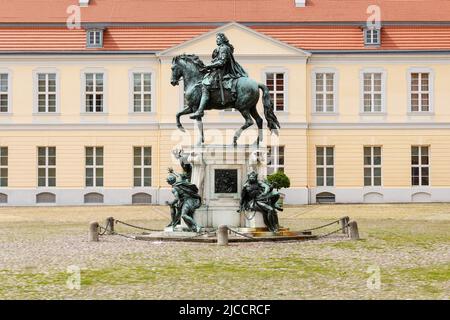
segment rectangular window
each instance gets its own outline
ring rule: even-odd
[[[412,186],[429,186],[429,171],[430,167],[429,158],[429,146],[411,146],[411,170]]]
[[[380,29],[373,28],[369,28],[364,30],[364,39],[365,45],[379,45],[380,43]]]
[[[151,112],[151,73],[133,73],[133,94],[134,108],[134,112]]]
[[[382,179],[381,170],[381,147],[375,146],[368,146],[364,148],[364,186],[381,186],[381,177]]]
[[[267,149],[268,152],[267,157],[267,174],[271,174],[278,171],[284,172],[284,164],[285,147],[283,146],[268,146]]]
[[[8,185],[8,147],[0,147],[0,187],[7,187]]]
[[[382,110],[383,99],[382,92],[382,73],[364,73],[363,78],[364,112],[381,112]]]
[[[9,78],[8,74],[4,73],[0,74],[0,112],[8,112],[9,98]]]
[[[334,98],[335,84],[335,73],[315,73],[315,102],[316,112],[334,112],[335,108],[334,104],[335,96]]]
[[[151,156],[152,156],[151,147],[134,147],[134,187],[151,187],[151,165],[152,161]]]
[[[317,186],[334,186],[334,147],[316,147],[316,180]]]
[[[56,147],[38,147],[38,187],[56,187]]]
[[[87,33],[87,47],[90,48],[99,48],[103,47],[103,31],[101,30],[88,30]]]
[[[38,81],[38,112],[41,113],[52,112],[56,112],[56,73],[37,73]]]
[[[415,72],[410,74],[411,78],[410,88],[411,90],[411,97],[410,95],[411,103],[411,112],[426,112],[430,111],[430,73],[423,73]]]
[[[104,73],[85,73],[85,94],[86,108],[86,112],[103,112],[104,92]]]
[[[284,111],[285,107],[285,73],[266,73],[266,84],[270,92],[270,96],[274,104],[274,111]]]
[[[85,181],[86,187],[103,187],[104,183],[104,152],[103,147],[85,147],[85,166],[86,164],[85,173]]]

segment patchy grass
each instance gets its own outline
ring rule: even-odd
[[[0,298],[7,299],[254,299],[447,299],[450,291],[450,204],[404,205],[336,205],[289,207],[279,216],[282,224],[294,230],[307,229],[347,215],[358,222],[362,241],[351,241],[338,235],[318,241],[274,243],[252,243],[232,244],[227,247],[218,247],[214,244],[170,243],[135,241],[116,236],[104,236],[99,244],[86,242],[88,223],[95,220],[102,223],[108,216],[150,228],[160,229],[166,225],[170,215],[166,207],[145,206],[141,207],[78,207],[0,208]],[[66,271],[71,264],[81,267],[81,290],[71,290],[65,285],[69,275]],[[374,266],[380,269],[381,289],[368,288],[367,283]],[[118,232],[131,233],[137,231],[117,224]],[[319,232],[324,233],[339,228],[337,224]]]

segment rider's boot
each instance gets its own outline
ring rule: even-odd
[[[197,111],[192,115],[189,117],[192,119],[201,119],[204,115],[204,109],[209,100],[209,91],[204,85],[202,88],[202,95],[199,107]]]

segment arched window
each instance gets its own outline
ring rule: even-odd
[[[103,203],[104,201],[104,197],[102,194],[93,192],[84,195],[84,203],[88,203],[86,204],[93,203]]]
[[[424,202],[431,202],[431,194],[426,192],[417,192],[412,195],[411,200],[413,202],[423,203]]]
[[[48,192],[44,192],[36,195],[36,203],[56,203],[56,195],[52,193]]]
[[[364,198],[364,203],[382,203],[384,198],[383,195],[383,194],[376,192],[371,192],[364,194],[363,200]]]
[[[132,204],[151,204],[152,202],[152,197],[150,194],[144,193],[137,193],[132,196]]]
[[[321,203],[335,203],[335,196],[333,193],[327,192],[323,192],[316,195],[316,202],[320,204]]]

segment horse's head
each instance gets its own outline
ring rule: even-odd
[[[205,72],[205,66],[198,56],[191,54],[190,55],[186,54],[182,54],[173,58],[172,63],[172,68],[171,66],[172,72],[171,83],[174,87],[179,84],[180,78],[186,76],[186,78],[191,80],[197,82],[199,78],[201,78]]]
[[[181,78],[183,74],[182,70],[182,66],[180,64],[180,56],[177,56],[173,58],[171,69],[172,70],[171,83],[173,86],[177,86],[179,84],[180,78]]]

